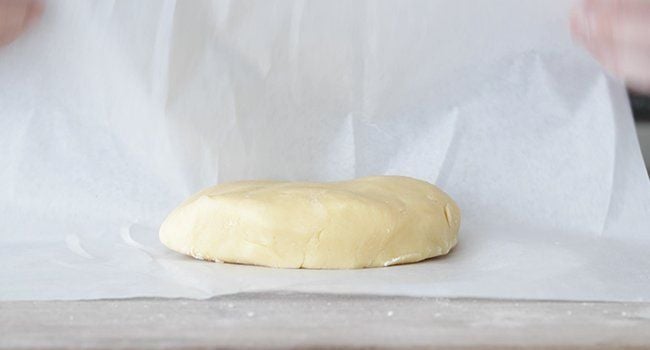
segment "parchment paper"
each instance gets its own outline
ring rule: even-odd
[[[56,1],[47,2],[43,19],[22,38],[0,51],[0,299],[83,299],[152,296],[205,298],[226,293],[269,290],[445,296],[591,300],[650,300],[650,190],[623,87],[607,77],[593,60],[571,42],[566,23],[569,1],[483,1]],[[167,213],[193,192],[219,182],[246,179],[329,181],[379,174],[400,174],[434,182],[455,198],[463,212],[459,246],[449,256],[411,265],[350,271],[285,270],[204,262],[181,256],[164,248],[157,240],[157,229]]]

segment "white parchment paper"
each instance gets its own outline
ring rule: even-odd
[[[584,52],[571,43],[567,28],[568,1],[483,1],[56,1],[47,2],[43,19],[22,38],[0,52],[0,299],[83,299],[151,296],[204,298],[226,293],[276,290],[445,296],[595,300],[650,300],[650,187],[642,161],[624,88],[608,78]],[[463,212],[459,246],[449,256],[407,266],[347,271],[286,270],[202,262],[170,252],[157,241],[157,228],[168,212],[193,192],[219,182],[263,178],[328,182],[375,174],[400,174],[434,182],[455,198]]]

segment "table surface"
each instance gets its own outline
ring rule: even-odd
[[[650,303],[515,301],[476,299],[459,299],[282,293],[258,293],[229,295],[206,300],[142,298],[138,299],[79,301],[22,301],[0,302],[0,348],[136,348],[140,349],[185,348],[317,348],[328,347],[351,348],[435,348],[474,349],[532,348],[545,349],[610,349],[615,348],[650,349]]]

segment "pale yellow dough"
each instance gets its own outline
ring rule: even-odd
[[[415,262],[448,253],[456,245],[460,221],[460,211],[452,199],[438,188],[426,182],[406,177],[392,176],[376,176],[342,182],[326,183],[309,183],[258,181],[227,183],[203,190],[192,197],[173,211],[160,227],[160,239],[166,246],[176,251],[199,259],[287,268],[337,269],[375,267]]]

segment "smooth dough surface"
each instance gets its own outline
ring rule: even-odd
[[[337,269],[375,267],[415,262],[448,253],[456,245],[460,219],[460,210],[449,196],[433,185],[416,179],[398,176],[374,176],[349,181],[326,183],[312,183],[257,181],[227,183],[203,190],[190,198],[171,213],[160,227],[160,241],[171,249],[199,259],[287,268]]]

